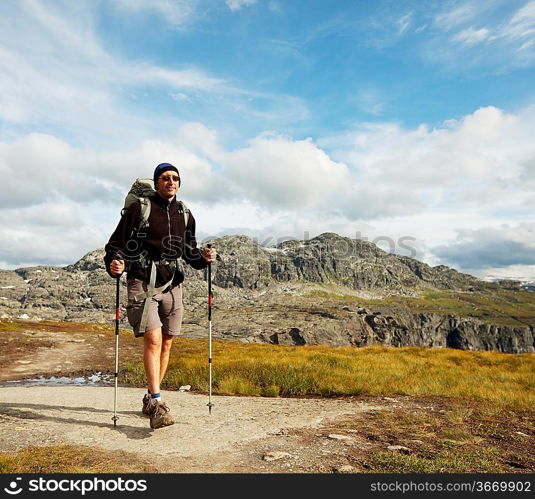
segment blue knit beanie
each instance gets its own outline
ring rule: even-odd
[[[156,186],[158,179],[161,175],[164,172],[170,170],[175,171],[180,178],[180,175],[178,169],[173,165],[169,163],[162,163],[158,165],[157,165],[154,172],[153,179]],[[179,186],[180,184],[180,179],[179,181]]]

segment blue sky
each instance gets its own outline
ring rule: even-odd
[[[444,264],[475,275],[535,279],[535,0],[375,0],[108,0],[50,1],[4,0],[0,5],[0,171],[5,181],[0,230],[0,269],[39,264],[64,265],[105,244],[117,222],[126,191],[135,177],[150,177],[155,165],[164,160],[178,165],[184,182],[180,195],[193,210],[201,239],[230,234],[246,234],[267,245],[291,237],[302,239],[328,231],[351,237],[363,237],[397,253],[413,256],[432,265]]]

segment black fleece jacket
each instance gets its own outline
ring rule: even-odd
[[[131,204],[120,220],[117,227],[105,247],[105,254],[104,259],[109,276],[115,277],[110,271],[110,265],[113,259],[125,261],[128,278],[132,277],[148,281],[148,275],[150,268],[142,268],[139,263],[140,255],[154,261],[164,260],[171,261],[181,258],[195,269],[199,270],[206,267],[207,263],[202,257],[195,239],[195,220],[190,211],[186,228],[184,215],[181,211],[181,204],[177,203],[175,196],[170,202],[155,193],[150,199],[151,207],[147,230],[135,232],[141,220],[141,204],[138,202]],[[173,271],[166,265],[157,265],[156,286],[161,286],[170,280]],[[180,284],[184,279],[183,273],[177,269],[172,285]]]

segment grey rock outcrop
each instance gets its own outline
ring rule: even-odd
[[[432,267],[417,260],[388,253],[369,242],[344,238],[330,232],[306,241],[286,241],[267,249],[246,236],[227,236],[211,241],[223,259],[212,266],[217,319],[216,337],[243,341],[291,345],[365,346],[370,345],[445,347],[473,350],[495,350],[512,353],[534,352],[534,324],[518,327],[489,324],[482,320],[445,315],[412,313],[409,309],[387,309],[375,306],[373,311],[361,306],[359,296],[373,293],[410,296],[423,289],[441,289],[490,294],[511,284],[488,283],[444,266]],[[105,271],[103,260],[104,249],[97,249],[83,256],[78,262],[63,268],[43,266],[19,269],[12,271],[0,270],[0,316],[7,318],[48,319],[55,320],[112,323],[114,318],[115,284]],[[185,271],[187,278],[184,285],[185,321],[184,333],[193,337],[204,337],[206,325],[206,298],[207,288],[203,273],[186,266]],[[314,293],[320,285],[344,290],[356,298],[343,308],[328,306],[322,296]],[[123,317],[126,279],[122,279]]]
[[[450,315],[428,314],[421,313],[413,314],[398,310],[394,310],[384,316],[381,312],[357,314],[359,326],[358,331],[354,337],[356,346],[379,344],[399,347],[406,346],[443,347],[467,350],[494,350],[511,353],[535,352],[535,341],[534,326],[529,325],[522,327],[503,326],[487,324],[480,320],[462,318]]]
[[[223,258],[218,267],[213,283],[223,287],[236,286],[247,288],[256,288],[269,285],[273,280],[281,282],[292,281],[302,281],[340,284],[353,289],[380,289],[389,288],[401,291],[420,285],[427,285],[447,289],[485,289],[497,285],[484,282],[472,276],[458,272],[445,266],[432,267],[409,257],[402,257],[383,251],[373,243],[341,237],[333,233],[325,233],[312,239],[303,241],[286,241],[269,248],[263,247],[246,236],[228,236],[212,241]]]
[[[312,322],[310,318],[300,322],[294,321],[294,326],[279,330],[270,334],[260,334],[262,341],[283,345],[315,345],[322,344],[332,346],[361,346],[380,345],[398,347],[414,346],[444,348],[452,348],[466,350],[493,350],[509,353],[526,353],[535,351],[535,334],[533,326],[516,327],[492,325],[473,319],[466,319],[450,315],[412,313],[398,309],[381,312],[361,309],[355,312],[345,311],[324,320]]]

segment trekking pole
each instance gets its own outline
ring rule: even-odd
[[[116,299],[115,322],[115,364],[114,377],[115,381],[114,398],[114,414],[112,418],[114,424],[114,428],[116,427],[118,418],[117,413],[117,401],[118,379],[118,358],[119,336],[120,309],[120,302],[119,298],[120,294],[120,276],[117,276],[116,281]]]
[[[209,364],[209,401],[208,403],[209,413],[211,416],[211,411],[213,405],[211,401],[212,395],[212,325],[211,321],[212,317],[212,311],[213,297],[211,283],[211,261],[208,264],[207,276],[208,284],[208,311],[209,333],[209,356],[208,360]],[[208,244],[207,247],[211,249],[211,244]]]

